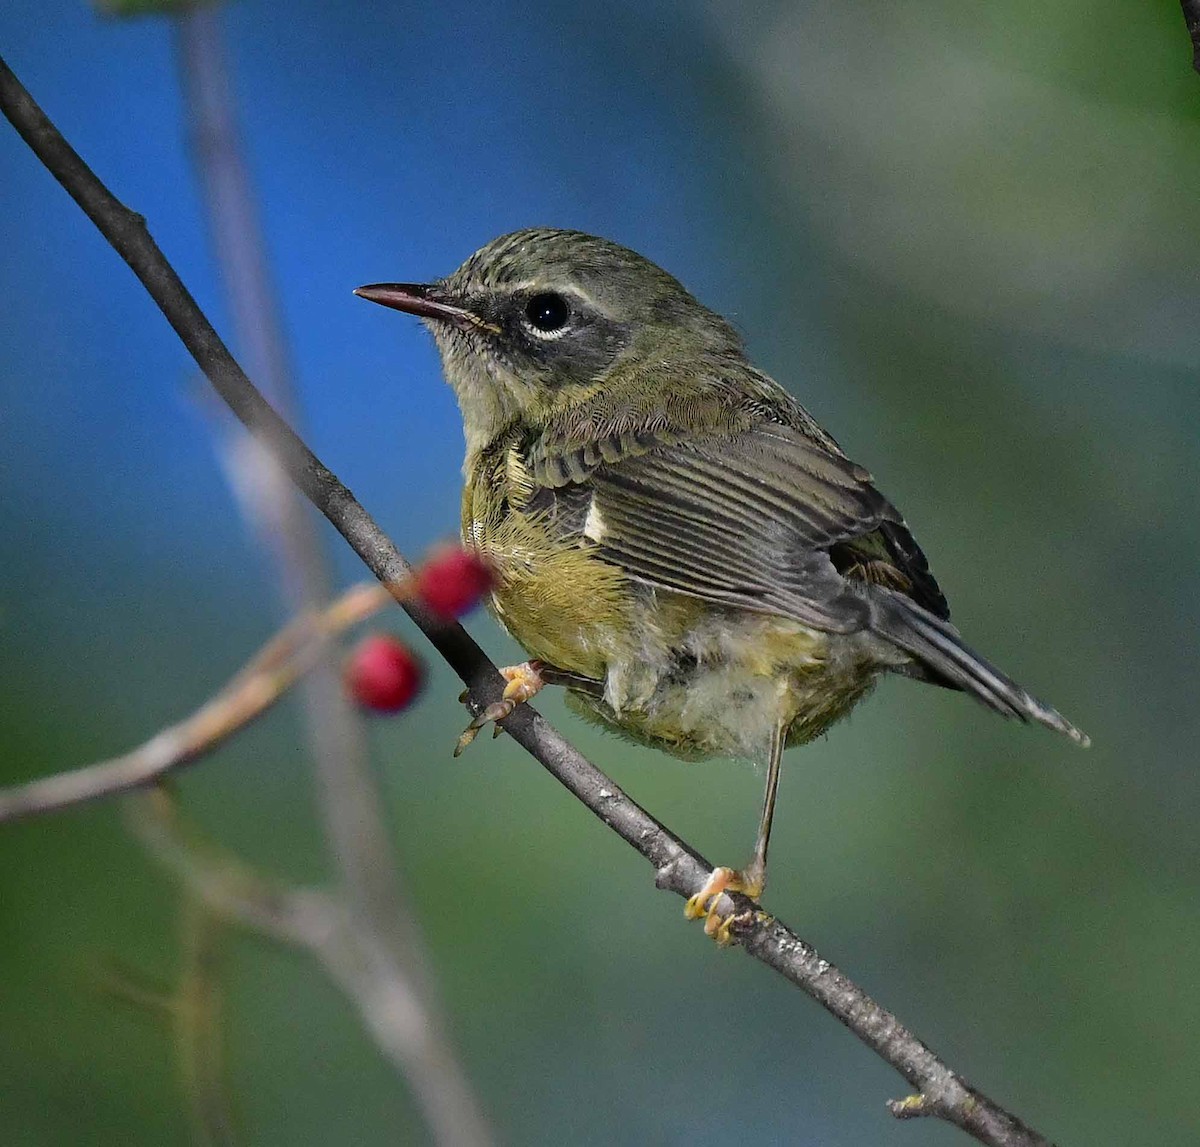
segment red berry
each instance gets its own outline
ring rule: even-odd
[[[409,705],[420,690],[423,674],[421,663],[410,649],[396,637],[386,634],[373,634],[364,638],[351,653],[344,670],[346,688],[355,702],[363,708],[382,713],[398,712]]]
[[[415,588],[420,599],[436,613],[447,620],[457,618],[472,609],[490,588],[493,581],[491,570],[478,555],[457,546],[446,546],[437,550],[424,562],[415,575]]]

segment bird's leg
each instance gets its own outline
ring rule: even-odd
[[[786,741],[787,725],[780,723],[772,733],[764,800],[752,860],[740,871],[723,866],[715,868],[702,889],[688,900],[684,913],[691,920],[705,915],[705,932],[723,946],[732,942],[731,930],[734,925],[748,921],[749,913],[733,914],[723,918],[715,909],[724,892],[739,892],[757,901],[765,888],[768,847],[775,808],[782,756]]]
[[[474,741],[480,730],[488,724],[501,721],[510,715],[517,706],[530,700],[548,683],[541,673],[544,667],[541,661],[531,660],[522,664],[500,668],[499,672],[507,682],[500,701],[490,704],[474,718],[460,736],[454,751],[454,757],[458,756]],[[495,728],[495,735],[499,735],[500,729],[498,723]],[[463,693],[461,700],[466,700],[467,694]]]

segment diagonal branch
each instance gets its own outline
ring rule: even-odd
[[[346,488],[276,414],[237,365],[147,231],[144,219],[120,204],[69,145],[4,63],[0,60],[0,107],[36,154],[132,268],[213,385],[247,427],[276,452],[287,474],[339,531],[376,577],[388,584],[402,580],[410,565]],[[738,934],[745,950],[809,994],[905,1078],[919,1093],[893,1106],[900,1116],[929,1115],[954,1123],[982,1143],[1000,1147],[1048,1147],[1048,1141],[959,1077],[890,1013],[783,924],[762,914]],[[658,886],[686,897],[700,891],[712,866],[620,790],[529,706],[522,706],[504,721],[504,728],[560,782],[656,868]],[[467,686],[475,708],[499,700],[504,681],[479,647],[458,625],[443,625],[418,603],[400,603]],[[750,902],[737,898],[721,912],[752,909]]]

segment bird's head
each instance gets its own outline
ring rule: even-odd
[[[727,322],[694,299],[676,279],[637,253],[613,242],[576,231],[536,228],[509,233],[482,247],[448,277],[428,283],[381,283],[357,288],[356,295],[421,317],[437,342],[446,377],[458,396],[469,444],[486,442],[505,425],[518,419],[536,426],[564,406],[582,402],[602,389],[618,365],[635,369],[640,360],[647,362],[646,385],[653,385],[653,364],[706,353],[740,353],[740,339]]]

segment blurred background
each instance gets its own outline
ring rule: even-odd
[[[536,223],[592,230],[643,251],[740,326],[757,362],[791,388],[905,511],[970,641],[1089,731],[1093,750],[1001,722],[960,696],[890,680],[846,723],[786,761],[767,902],[971,1080],[1061,1144],[1184,1143],[1200,1138],[1194,1087],[1200,1067],[1197,599],[1200,363],[1200,81],[1177,5],[1012,2],[472,4],[241,0],[220,10],[221,25],[309,440],[411,556],[457,529],[461,431],[429,339],[416,323],[353,298],[358,283],[440,276],[495,234]],[[639,859],[504,738],[449,758],[463,715],[450,674],[437,667],[419,707],[370,731],[406,883],[431,949],[453,1037],[503,1143],[965,1143],[952,1127],[892,1123],[882,1106],[904,1083],[810,1001],[749,959],[708,945]],[[0,538],[0,781],[10,783],[121,752],[192,710],[281,623],[273,576],[225,480],[207,395],[176,338],[120,261],[6,125],[0,131]],[[185,1143],[189,1129],[169,1021],[127,999],[173,983],[181,964],[179,894],[104,804],[0,830],[0,1138],[8,1145]],[[151,230],[220,329],[230,328],[188,146],[171,21],[103,19],[80,0],[8,0],[0,10],[0,50],[75,146]],[[224,1063],[242,1141],[257,1144],[428,1142],[412,1100],[323,975],[299,955],[232,931],[220,937]],[[290,701],[182,780],[183,803],[206,832],[265,870],[310,882],[327,873],[296,703]],[[749,765],[677,762],[603,737],[544,695],[538,706],[639,801],[714,861],[739,862],[751,841],[761,786]],[[517,660],[515,648],[480,614],[468,624],[498,662]],[[341,584],[363,573],[326,529]]]

